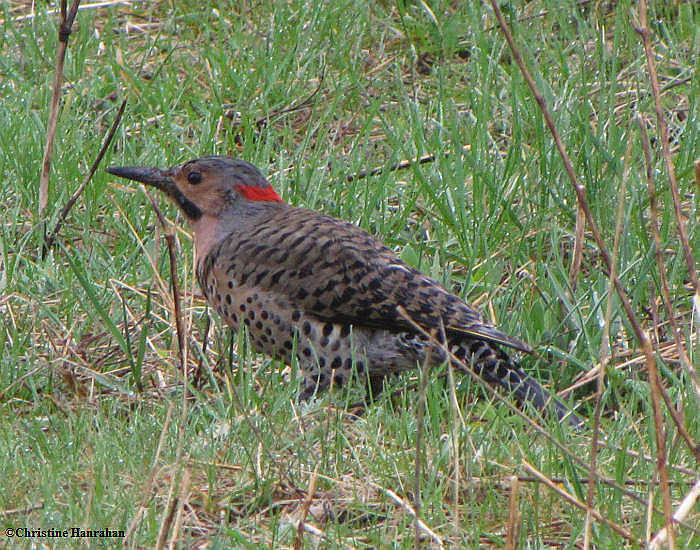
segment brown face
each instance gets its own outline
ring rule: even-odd
[[[281,199],[257,169],[252,165],[244,161],[230,157],[220,156],[213,156],[194,160],[165,170],[147,167],[110,167],[107,171],[114,175],[143,183],[163,191],[181,208],[189,220],[196,221],[204,215],[217,217],[227,205],[237,200],[268,201],[281,202]]]
[[[171,178],[175,187],[180,195],[184,197],[187,201],[195,205],[202,213],[216,217],[230,200],[230,186],[226,179],[226,173],[216,166],[198,159],[184,163],[171,169]]]

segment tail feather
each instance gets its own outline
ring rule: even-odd
[[[461,343],[455,353],[458,357],[471,365],[475,372],[488,383],[502,387],[513,395],[520,404],[530,403],[542,414],[554,412],[559,420],[579,429],[584,428],[584,421],[559,401],[537,381],[526,373],[502,350],[482,341],[469,341]]]

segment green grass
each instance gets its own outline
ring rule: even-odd
[[[478,2],[163,2],[82,10],[68,48],[47,215],[49,229],[93,160],[124,96],[130,99],[114,144],[70,215],[53,250],[42,260],[38,189],[56,47],[56,16],[43,13],[18,23],[14,18],[29,13],[28,3],[2,2],[0,33],[0,202],[0,415],[0,519],[3,527],[135,529],[128,542],[135,547],[155,546],[171,487],[179,495],[183,470],[188,475],[178,539],[182,547],[293,547],[305,494],[317,468],[316,494],[305,520],[325,533],[324,548],[413,547],[413,519],[383,491],[388,488],[407,502],[414,502],[418,397],[416,372],[396,380],[399,397],[379,400],[359,419],[346,410],[362,393],[349,387],[311,406],[295,404],[297,388],[291,369],[249,352],[241,335],[231,335],[213,315],[206,353],[201,352],[208,312],[195,283],[189,227],[179,232],[178,264],[191,368],[203,365],[204,382],[189,402],[182,423],[182,385],[171,304],[168,255],[157,218],[142,191],[104,173],[108,164],[170,165],[207,154],[234,154],[259,166],[287,202],[344,218],[379,236],[401,256],[481,308],[500,328],[529,342],[539,352],[521,363],[557,391],[600,363],[603,322],[609,282],[592,239],[586,240],[582,270],[574,289],[568,283],[576,213],[575,196],[549,133],[489,8]],[[659,365],[670,399],[683,407],[688,432],[698,440],[698,403],[688,375],[680,368],[660,296],[637,114],[645,116],[652,136],[666,272],[686,347],[697,363],[697,336],[692,340],[692,296],[660,150],[643,49],[630,21],[635,2],[585,3],[544,1],[502,3],[522,52],[546,98],[608,245],[612,246],[626,147],[632,141],[619,259],[620,277],[645,328],[653,333],[658,317]],[[458,380],[456,411],[445,379],[429,372],[422,431],[421,519],[451,547],[504,546],[509,516],[509,475],[531,476],[522,465],[524,459],[585,502],[587,475],[551,443],[468,380]],[[693,3],[650,2],[650,21],[688,232],[696,260],[700,255],[693,162],[698,156],[698,13]],[[604,392],[603,435],[622,448],[653,457],[649,461],[605,448],[598,458],[598,471],[644,499],[655,473],[655,444],[650,395],[641,349],[616,298],[609,327],[614,353]],[[575,548],[582,543],[585,515],[543,485],[523,478],[518,495],[518,546]],[[645,506],[602,482],[596,486],[594,508],[641,539],[663,527],[663,517],[655,513],[648,527]],[[666,413],[672,499],[676,505],[687,493],[698,465]],[[432,153],[437,161],[347,182],[347,175]],[[589,463],[590,439],[545,423],[546,430]],[[596,522],[591,535],[596,548],[618,548],[626,542],[608,527]],[[592,382],[568,399],[586,417],[594,411]],[[0,545],[41,543],[72,548],[76,541],[0,539]],[[697,546],[697,530],[679,528],[678,547]],[[162,200],[165,213],[178,223],[183,216]],[[111,546],[113,541],[91,538],[87,546]],[[653,488],[654,505],[662,509],[661,490]],[[306,533],[304,548],[318,540]],[[697,527],[697,512],[685,521]]]

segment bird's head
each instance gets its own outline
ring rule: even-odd
[[[258,169],[248,162],[229,156],[210,156],[189,161],[168,169],[132,166],[122,167],[110,167],[107,171],[114,175],[146,184],[161,190],[175,202],[191,222],[198,222],[203,216],[217,218],[226,210],[247,201],[266,202],[283,202],[279,196]]]

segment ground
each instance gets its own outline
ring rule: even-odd
[[[40,217],[38,194],[58,40],[55,4],[4,0],[0,14],[0,200],[0,415],[0,546],[13,544],[7,529],[122,529],[129,547],[151,547],[174,541],[182,547],[364,548],[439,547],[584,547],[587,514],[563,495],[590,502],[595,512],[589,540],[597,549],[631,546],[664,528],[664,492],[657,473],[658,444],[643,350],[618,297],[609,298],[610,277],[589,227],[576,237],[577,198],[550,133],[488,3],[447,1],[129,2],[85,3],[68,42],[47,207]],[[361,414],[350,406],[363,397],[360,387],[338,390],[310,404],[298,404],[294,369],[249,351],[244,334],[230,334],[203,301],[194,276],[190,229],[173,206],[155,196],[168,221],[164,230],[143,190],[104,173],[111,164],[170,165],[208,154],[232,154],[257,164],[286,201],[352,221],[379,237],[403,258],[480,308],[491,321],[536,349],[520,363],[589,421],[583,433],[545,421],[540,431],[467,378],[442,371],[409,374],[392,381],[393,398],[380,398]],[[662,384],[681,417],[677,423],[661,401],[671,512],[689,492],[698,471],[691,444],[698,440],[698,396],[682,354],[697,363],[697,314],[692,316],[693,285],[676,220],[684,222],[693,259],[700,255],[694,162],[698,156],[697,66],[698,12],[695,3],[650,1],[649,30],[680,200],[676,214],[657,120],[636,2],[537,1],[500,3],[516,43],[548,106],[629,298],[633,315],[654,345]],[[42,244],[95,158],[123,99],[128,103],[113,144],[63,224],[54,245],[42,255]],[[173,227],[189,381],[184,392],[165,233]],[[605,363],[599,438],[609,442],[593,455],[596,374]],[[698,515],[691,512],[676,533],[680,549],[698,545]],[[640,121],[647,131],[658,216],[652,211]],[[21,543],[74,548],[73,539],[38,537]],[[589,496],[587,465],[594,463],[599,477]],[[91,547],[113,546],[115,538],[81,539]],[[678,323],[683,350],[673,341],[669,310]],[[657,261],[652,231],[658,223],[662,253]],[[580,267],[576,268],[576,241],[583,244]]]

